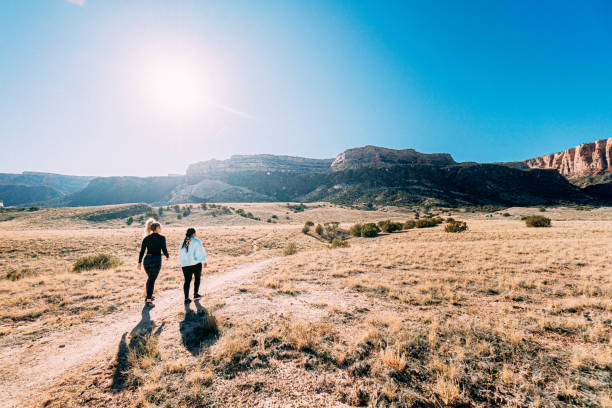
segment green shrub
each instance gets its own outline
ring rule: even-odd
[[[283,253],[285,256],[289,256],[294,254],[297,253],[297,247],[295,243],[291,242],[287,244],[287,245],[284,249]]]
[[[315,231],[318,235],[322,235],[323,233],[323,226],[321,224],[317,224],[316,228],[315,226]]]
[[[128,226],[132,224],[134,220],[132,216],[131,216],[127,218],[126,223]]]
[[[540,207],[539,210],[541,212],[546,212],[546,208],[544,207]]]
[[[310,232],[310,227],[308,225],[304,225],[304,227],[302,229],[302,233],[304,234],[308,234],[309,230]]]
[[[39,211],[40,209],[40,208],[36,206],[33,206],[29,207],[28,211],[32,212]]]
[[[543,216],[536,215],[532,215],[524,218],[527,227],[551,227],[551,219]]]
[[[339,222],[328,222],[324,224],[324,230],[323,235],[330,243],[336,238],[343,233],[339,230]]]
[[[259,221],[261,218],[255,216],[250,212],[244,212],[246,211],[242,209],[238,209],[235,213],[245,218],[247,218]],[[231,211],[230,209],[226,207],[222,207],[223,210],[227,209],[227,213],[231,213]]]
[[[349,232],[349,234],[356,237],[360,237],[361,236],[362,224],[357,223],[350,227]]]
[[[361,236],[364,237],[375,237],[380,233],[380,229],[379,228],[376,224],[372,223],[365,223],[361,228]]]
[[[183,214],[177,214],[177,219],[180,220],[183,218],[182,215]]]
[[[510,217],[511,215],[510,213],[506,212],[501,215],[504,217]]]
[[[301,212],[302,212],[308,208],[307,206],[301,203],[295,205],[287,204],[287,208],[288,208],[291,210],[296,213]]]
[[[442,223],[443,222],[442,218],[438,217],[434,217],[436,218],[428,218],[420,219],[416,221],[416,228],[427,228],[434,227]]]
[[[451,217],[450,217],[446,219],[446,223],[454,223],[455,221],[455,219]]]
[[[145,215],[148,217],[156,217],[157,215],[157,214],[153,208],[154,207],[148,206],[147,207],[145,211]]]
[[[100,269],[110,269],[118,266],[121,264],[121,260],[114,256],[106,254],[99,254],[97,255],[91,255],[79,258],[73,265],[73,271],[77,271]]]
[[[416,221],[414,220],[407,220],[403,225],[403,229],[412,229],[416,227]]]
[[[467,226],[466,222],[460,221],[453,221],[455,222],[448,223],[445,227],[445,231],[449,233],[457,233],[462,232],[467,230]]]
[[[393,232],[402,230],[403,226],[402,223],[397,222],[393,222],[389,220],[379,222],[378,225],[384,233],[391,233]]]
[[[191,213],[191,208],[190,206],[186,206],[183,208],[182,215],[184,217],[188,217]]]
[[[201,203],[200,206],[202,210],[207,210],[208,207],[206,203]]]
[[[334,238],[331,244],[331,248],[339,248],[337,247],[345,248],[350,247],[350,245],[348,241],[340,238]]]
[[[159,217],[162,217],[164,212],[164,211],[163,207],[159,207],[158,212]]]
[[[310,227],[314,226],[314,222],[309,220],[305,222],[305,225]]]

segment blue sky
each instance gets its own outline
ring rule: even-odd
[[[88,175],[159,175],[184,172],[189,163],[236,154],[269,153],[331,158],[344,149],[369,144],[431,152],[449,152],[457,161],[517,161],[612,135],[612,3],[580,1],[369,1],[214,1],[24,0],[0,2],[0,172],[43,171]]]

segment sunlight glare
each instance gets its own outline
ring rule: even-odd
[[[187,61],[165,59],[151,62],[145,67],[145,71],[142,76],[145,97],[151,104],[151,108],[159,111],[162,115],[180,119],[192,118],[203,112],[210,100],[210,91],[205,80],[205,73],[199,64]]]

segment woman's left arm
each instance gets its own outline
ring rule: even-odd
[[[206,264],[207,255],[202,243],[201,244],[201,240],[199,246],[198,244],[199,254],[199,259],[205,266]]]

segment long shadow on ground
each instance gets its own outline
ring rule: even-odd
[[[115,391],[119,391],[125,388],[128,377],[127,373],[130,367],[130,362],[128,357],[131,351],[137,352],[142,349],[146,342],[150,341],[151,337],[159,337],[165,324],[163,322],[157,329],[155,323],[150,317],[150,309],[144,306],[141,312],[141,319],[129,334],[129,343],[127,342],[128,336],[127,332],[124,333],[119,344],[116,359],[116,363],[111,389]]]
[[[196,310],[191,309],[190,304],[185,304],[185,315],[184,319],[180,324],[180,331],[183,345],[192,355],[197,356],[202,352],[203,348],[212,345],[216,340],[218,332],[217,322],[214,316],[211,314],[197,300],[194,302]]]

